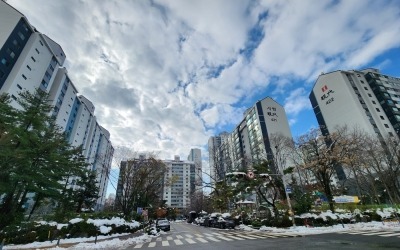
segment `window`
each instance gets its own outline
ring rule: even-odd
[[[392,132],[388,132],[389,136],[393,137],[394,136]]]
[[[47,72],[45,72],[45,76],[49,78],[51,78],[51,75]]]
[[[27,78],[23,73],[22,76],[26,81],[27,79]]]
[[[368,88],[366,87],[363,88],[366,90],[368,90]]]
[[[21,91],[22,89],[22,88],[18,83],[17,86]]]
[[[27,64],[27,68],[31,71],[31,67],[28,65]]]
[[[380,112],[380,109],[378,108],[375,109],[377,110],[375,111]]]
[[[4,58],[2,58],[1,61],[1,63],[7,67],[9,66],[9,64],[8,60],[7,60]]]
[[[18,32],[18,36],[19,36],[21,40],[25,40],[25,36],[20,32]]]
[[[388,124],[384,124],[385,127],[388,128],[389,128]]]
[[[36,62],[35,58],[33,56],[31,57],[32,61]]]
[[[15,39],[13,40],[13,44],[18,50],[20,47],[20,46],[19,42]]]
[[[364,84],[364,81],[360,80],[360,82]]]
[[[51,71],[54,71],[54,68],[51,64],[50,67],[49,67]]]
[[[17,100],[17,98],[13,95],[10,96],[15,100]]]
[[[382,116],[380,116],[381,120],[385,120],[386,119]]]
[[[9,55],[13,60],[15,56],[15,54],[9,47],[7,50],[7,54],[9,54]]]
[[[36,54],[40,54],[39,50],[36,48],[35,47],[35,51],[38,53]]]
[[[40,39],[39,43],[40,41],[41,46],[43,46],[43,43]]]
[[[374,104],[376,104],[376,102],[374,101],[371,102]]]
[[[372,95],[370,94],[367,95],[370,97],[372,97]]]

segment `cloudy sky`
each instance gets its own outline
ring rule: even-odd
[[[231,132],[242,118],[243,111],[260,99],[269,96],[285,107],[294,137],[298,136],[317,124],[308,99],[309,92],[319,74],[340,69],[362,69],[368,67],[377,67],[385,74],[400,76],[400,5],[398,1],[350,0],[304,0],[300,1],[268,0],[264,1],[228,0],[124,0],[73,0],[65,1],[43,0],[28,1],[20,0],[6,1],[27,16],[31,24],[61,45],[67,56],[66,66],[72,80],[80,93],[93,102],[96,108],[95,113],[100,124],[110,131],[114,147],[126,146],[136,151],[157,151],[162,159],[172,159],[175,154],[186,158],[191,147],[201,148],[205,157],[208,138],[223,131]]]

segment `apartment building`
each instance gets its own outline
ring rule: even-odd
[[[79,95],[77,88],[69,76],[67,70],[63,65],[66,60],[66,56],[61,46],[47,36],[39,32],[29,22],[24,15],[4,1],[0,1],[0,94],[5,93],[9,94],[13,100],[11,104],[16,108],[20,108],[17,102],[18,93],[22,91],[34,92],[38,88],[49,93],[51,104],[54,108],[51,114],[55,117],[58,125],[66,132],[68,141],[74,146],[83,145],[83,153],[87,160],[90,169],[96,171],[98,184],[100,189],[100,197],[97,202],[96,209],[101,209],[104,203],[108,181],[108,175],[114,150],[111,143],[109,131],[99,125],[94,114],[94,105],[83,96]],[[72,187],[76,188],[74,184],[74,177],[70,181]]]
[[[328,134],[333,132],[339,126],[347,125],[350,128],[356,128],[371,134],[375,134],[383,137],[399,135],[400,117],[400,79],[380,74],[377,69],[366,69],[361,71],[351,70],[340,70],[328,73],[321,74],[318,78],[309,97],[318,122],[322,129],[323,134]]]

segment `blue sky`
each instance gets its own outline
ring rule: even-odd
[[[112,142],[116,150],[111,178],[115,181],[119,161],[130,156],[129,151],[139,152],[144,151],[156,152],[161,159],[172,159],[175,154],[185,159],[191,147],[201,148],[205,159],[203,166],[207,167],[207,139],[224,131],[230,132],[242,118],[243,111],[260,99],[269,96],[285,107],[293,134],[297,136],[317,125],[308,97],[314,83],[320,73],[343,69],[379,68],[383,74],[400,76],[400,4],[395,0],[345,0],[298,1],[270,0],[266,1],[226,0],[179,0],[125,1],[108,0],[66,1],[38,0],[34,1],[10,0],[6,1],[25,14],[32,25],[61,45],[67,56],[66,66],[72,80],[81,94],[93,102],[96,108],[95,114],[100,124],[110,131]]]

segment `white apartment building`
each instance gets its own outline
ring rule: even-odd
[[[217,180],[223,179],[228,172],[240,170],[251,170],[252,163],[265,159],[273,161],[277,145],[273,144],[277,137],[283,137],[288,139],[292,139],[292,137],[286,113],[283,107],[271,98],[267,97],[257,102],[245,111],[243,120],[239,124],[218,146],[216,151],[213,143],[211,148],[209,139],[209,150],[213,149],[210,155],[216,154],[218,156],[213,158],[213,163],[210,159],[210,168],[217,172]],[[271,166],[272,173],[282,173],[282,169],[277,169],[277,167],[281,168],[285,168],[291,164],[288,161],[285,166]]]
[[[367,69],[359,71],[353,70],[340,70],[328,73],[324,73],[319,76],[309,96],[313,109],[322,132],[325,135],[332,133],[339,127],[346,125],[349,129],[358,129],[365,132],[379,137],[398,136],[400,128],[400,79],[380,74],[377,69]],[[342,168],[337,168],[337,176],[339,180],[345,179],[347,174]]]
[[[195,177],[196,169],[195,162],[191,161],[182,161],[179,156],[175,156],[173,160],[163,160],[163,162],[166,166],[166,171],[164,179],[163,200],[166,200],[166,204],[170,207],[178,209],[181,212],[183,212],[190,207],[191,196],[195,190]]]
[[[33,91],[38,88],[49,93],[51,104],[54,108],[53,114],[56,118],[57,124],[67,133],[69,142],[74,146],[83,145],[83,154],[86,158],[90,169],[96,170],[100,191],[100,197],[97,202],[96,209],[101,209],[104,203],[108,181],[108,175],[114,150],[111,143],[109,132],[98,124],[94,115],[94,106],[89,100],[82,96],[78,96],[78,91],[68,75],[67,69],[63,67],[66,57],[60,45],[35,29],[28,21],[25,16],[4,1],[0,1],[0,94],[8,93],[15,101],[21,91]],[[19,108],[17,102],[13,101],[12,106]],[[72,177],[71,183],[73,187],[74,183]]]

